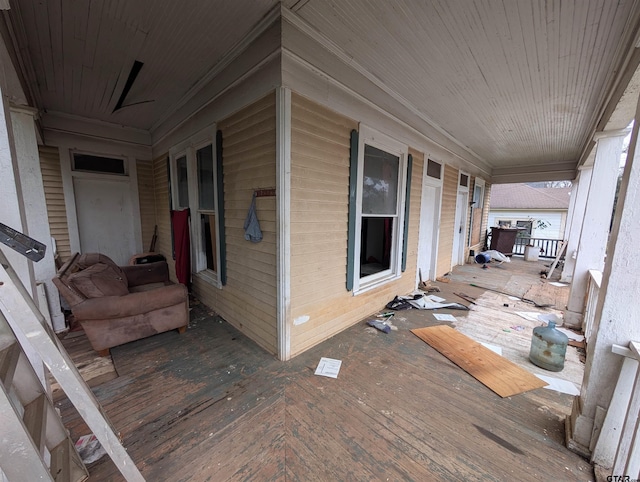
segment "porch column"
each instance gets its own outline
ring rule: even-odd
[[[19,174],[17,166],[15,153],[13,132],[7,97],[5,93],[5,86],[0,78],[0,200],[0,220],[8,226],[26,234],[25,212]],[[27,291],[37,300],[37,294],[33,267],[34,263],[6,246],[2,245],[2,250],[24,285]],[[17,335],[25,353],[31,362],[38,376],[45,386],[49,385],[45,374],[44,365],[40,357],[27,340],[21,335]],[[4,73],[2,67],[0,64],[0,73]]]
[[[608,409],[622,363],[622,357],[611,353],[613,343],[628,347],[629,341],[640,341],[640,324],[637,313],[637,299],[640,292],[640,257],[637,252],[640,233],[640,152],[638,144],[638,121],[634,128],[622,181],[613,225],[607,250],[607,259],[595,314],[595,324],[591,341],[588,346],[584,377],[580,396],[575,399],[570,421],[570,445],[593,449],[596,440],[593,434],[598,433],[604,412]],[[598,443],[598,453],[611,455],[611,447],[603,447]],[[594,451],[594,461],[606,466],[606,458],[598,461]]]
[[[65,319],[61,310],[58,292],[53,284],[52,279],[56,273],[49,223],[39,156],[35,122],[36,110],[28,107],[17,107],[11,106],[11,119],[17,163],[24,207],[26,230],[29,236],[41,242],[46,245],[46,253],[44,258],[33,265],[36,284],[44,284],[48,306],[40,306],[40,301],[38,297],[33,298],[47,319],[45,308],[50,313],[53,330],[57,332],[65,330]]]
[[[571,194],[570,209],[569,213],[570,217],[564,237],[568,244],[565,254],[565,259],[560,281],[568,283],[572,281],[578,245],[580,238],[586,205],[587,197],[589,190],[593,168],[592,166],[581,168],[576,179],[573,183]]]
[[[564,325],[581,328],[589,270],[593,269],[602,271],[604,267],[604,261],[619,169],[620,159],[624,137],[628,134],[628,129],[609,132],[603,132],[596,135],[596,154],[589,188],[576,257],[567,309],[564,315]]]

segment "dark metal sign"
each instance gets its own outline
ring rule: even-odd
[[[45,256],[46,246],[40,242],[21,233],[9,227],[2,223],[0,223],[0,242],[35,262],[39,261]]]

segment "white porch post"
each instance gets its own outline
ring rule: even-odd
[[[570,209],[569,213],[570,217],[565,233],[565,239],[568,243],[565,258],[564,267],[561,276],[560,281],[565,282],[571,282],[575,265],[578,245],[582,229],[582,224],[585,212],[587,197],[589,190],[593,168],[592,166],[584,167],[579,171],[577,179],[573,182],[573,186],[571,194]]]
[[[623,359],[611,352],[612,344],[627,346],[629,342],[640,340],[640,324],[638,320],[636,301],[640,290],[640,257],[637,253],[640,230],[640,152],[638,144],[638,121],[634,126],[629,152],[619,194],[615,217],[607,250],[607,259],[595,315],[596,325],[592,339],[588,346],[584,377],[580,396],[576,398],[571,416],[571,442],[583,447],[595,447],[595,434],[599,433],[599,419],[596,413],[608,409]],[[615,447],[604,447],[599,443],[594,454],[594,461],[606,466],[607,461],[603,454],[615,454]]]
[[[581,328],[588,277],[588,270],[593,269],[602,271],[604,267],[604,261],[619,169],[620,159],[624,137],[628,134],[627,130],[600,133],[596,136],[597,146],[596,155],[579,239],[567,309],[564,315],[564,321],[565,325]]]
[[[24,208],[26,233],[31,237],[45,244],[47,248],[45,257],[37,263],[33,263],[33,267],[36,283],[44,283],[48,304],[47,309],[51,316],[52,327],[56,333],[65,329],[64,315],[61,311],[60,302],[57,289],[53,285],[52,279],[56,272],[54,257],[42,176],[40,165],[35,123],[36,112],[33,108],[11,106],[11,122],[13,130],[14,143]],[[46,314],[45,307],[39,306],[40,310]],[[33,298],[38,305],[38,296]]]
[[[19,172],[15,160],[14,138],[7,98],[4,91],[5,86],[2,82],[3,75],[0,79],[0,200],[0,220],[13,229],[27,234],[25,215]],[[33,262],[4,245],[0,245],[8,260],[30,294],[36,299],[37,295],[33,267]],[[21,334],[17,334],[18,339],[38,376],[45,386],[48,386],[42,361],[38,354],[33,350],[29,342]],[[4,74],[2,67],[0,65],[0,73]]]

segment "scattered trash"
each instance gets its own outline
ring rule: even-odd
[[[503,333],[504,332],[510,333],[512,331],[508,329],[502,329]]]
[[[503,306],[505,307],[509,307],[509,304],[508,303],[504,303]]]
[[[546,314],[540,313],[537,317],[539,321],[542,321],[546,323],[552,322],[556,324],[560,324],[562,323],[562,319],[556,315],[552,313]]]
[[[563,393],[571,395],[579,395],[580,393],[576,386],[571,382],[553,377],[542,375],[535,374],[537,377],[549,384],[543,388],[557,391]]]
[[[578,342],[584,342],[585,338],[584,335],[578,334],[568,329],[560,327],[556,327],[557,330],[563,333],[571,340]]]
[[[469,310],[468,306],[458,303],[450,303],[434,302],[427,298],[423,298],[419,299],[412,299],[407,301],[415,308],[423,310],[431,310],[435,309],[444,308],[464,310]]]
[[[108,453],[106,451],[102,446],[94,434],[82,435],[75,443],[75,447],[84,464],[89,464],[98,460]]]
[[[340,370],[342,361],[335,359],[322,357],[315,372],[315,375],[323,376],[333,378],[337,378]]]
[[[377,329],[378,330],[388,334],[391,330],[390,326],[381,321],[377,320],[369,320],[366,324]]]
[[[565,287],[569,285],[564,283],[558,282],[551,282],[548,284],[558,287]]]
[[[538,316],[542,313],[536,312],[515,312],[515,314],[516,314],[527,320],[532,321],[539,321]]]
[[[387,307],[385,308],[398,311],[401,310],[410,309],[413,307],[409,302],[409,301],[405,299],[398,296],[395,296],[395,298],[385,306]]]
[[[450,283],[450,280],[447,278],[443,277],[440,277],[436,278],[436,281],[446,283]]]
[[[542,308],[550,307],[554,305],[548,304],[541,304],[529,299],[521,297],[517,297],[511,294],[492,288],[485,287],[471,283],[470,285],[475,287],[489,291],[495,292],[511,297],[515,298],[524,302],[532,304],[537,307]]]
[[[439,321],[448,321],[455,322],[457,321],[455,317],[453,315],[449,314],[438,314],[434,313],[433,316]]]
[[[442,298],[438,296],[433,295],[429,295],[425,297],[425,298],[437,303],[445,302],[447,300],[444,298]]]
[[[515,331],[518,332],[524,331],[525,329],[525,327],[521,325],[516,325],[518,326],[511,326],[510,328]]]
[[[475,298],[472,297],[463,293],[456,293],[454,292],[453,294],[461,298],[470,303],[475,305]]]
[[[392,317],[396,314],[393,312],[385,312],[377,315],[377,317],[382,318],[387,318]]]

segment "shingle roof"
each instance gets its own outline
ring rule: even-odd
[[[490,209],[568,209],[569,203],[571,188],[536,188],[523,183],[517,183],[513,184],[496,184],[491,186]]]

